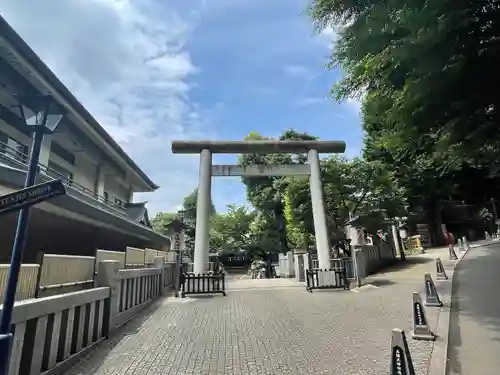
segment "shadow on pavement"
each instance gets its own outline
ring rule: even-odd
[[[396,272],[404,270],[407,270],[419,265],[431,262],[433,261],[433,259],[420,257],[407,257],[405,261],[398,260],[395,264],[389,266],[381,271],[381,273],[387,274],[388,273]]]
[[[377,287],[390,286],[396,284],[395,282],[390,280],[384,279],[372,279],[374,280],[370,280],[367,284],[370,284]]]
[[[468,374],[470,368],[477,368],[477,374],[483,374],[498,373],[498,369],[492,368],[492,364],[482,362],[491,359],[495,364],[496,368],[500,363],[500,335],[500,300],[498,291],[500,284],[500,247],[493,245],[476,250],[472,249],[459,264],[455,271],[453,280],[448,355],[449,360],[448,367],[448,374]],[[495,355],[495,350],[499,352]]]

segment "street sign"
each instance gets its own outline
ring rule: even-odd
[[[16,211],[26,207],[31,206],[54,197],[66,194],[65,188],[60,179],[50,181],[19,190],[5,195],[0,196],[0,214],[4,214],[12,211]]]

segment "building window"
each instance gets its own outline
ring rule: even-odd
[[[104,197],[105,201],[108,201],[109,197],[109,195],[107,191],[104,191]]]
[[[57,164],[51,161],[49,161],[47,172],[48,175],[56,179],[62,179],[67,181],[70,182],[73,180],[73,174],[72,172]]]

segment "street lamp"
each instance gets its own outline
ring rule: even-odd
[[[40,152],[44,134],[52,134],[63,117],[63,113],[50,94],[46,93],[22,98],[16,95],[20,112],[26,125],[30,127],[33,133],[32,142],[28,162],[28,167],[24,186],[25,188],[33,186],[36,180]],[[26,243],[26,238],[30,214],[30,208],[29,206],[18,211],[17,223],[14,241],[12,249],[11,260],[5,293],[1,319],[0,322],[0,375],[6,375],[8,370],[10,351],[12,336],[9,335],[14,302],[23,254]]]
[[[184,221],[185,209],[179,209],[177,217],[178,223],[177,227],[175,229],[176,232],[174,236],[174,247],[176,251],[176,276],[175,297],[179,297],[179,293],[181,284],[182,265],[183,249],[185,243],[184,232]],[[179,238],[177,239],[177,235]]]

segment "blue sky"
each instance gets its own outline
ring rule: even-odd
[[[140,195],[136,199],[147,200],[151,213],[173,210],[182,202],[182,198],[197,186],[197,157],[170,154],[170,142],[175,139],[219,139],[240,140],[253,130],[267,136],[277,136],[288,128],[309,132],[324,139],[343,140],[347,143],[347,156],[359,154],[362,142],[358,102],[351,100],[341,104],[335,103],[327,96],[331,85],[341,77],[341,71],[325,69],[334,35],[331,29],[314,36],[312,25],[305,14],[308,0],[275,0],[266,2],[259,0],[201,0],[167,1],[145,0],[52,0],[50,5],[34,0],[0,0],[1,13],[122,146],[162,188],[158,192]],[[213,180],[213,200],[218,210],[223,210],[228,203],[245,203],[244,187],[237,178],[218,178]],[[214,157],[214,163],[229,164],[236,161],[236,156],[219,156]]]

